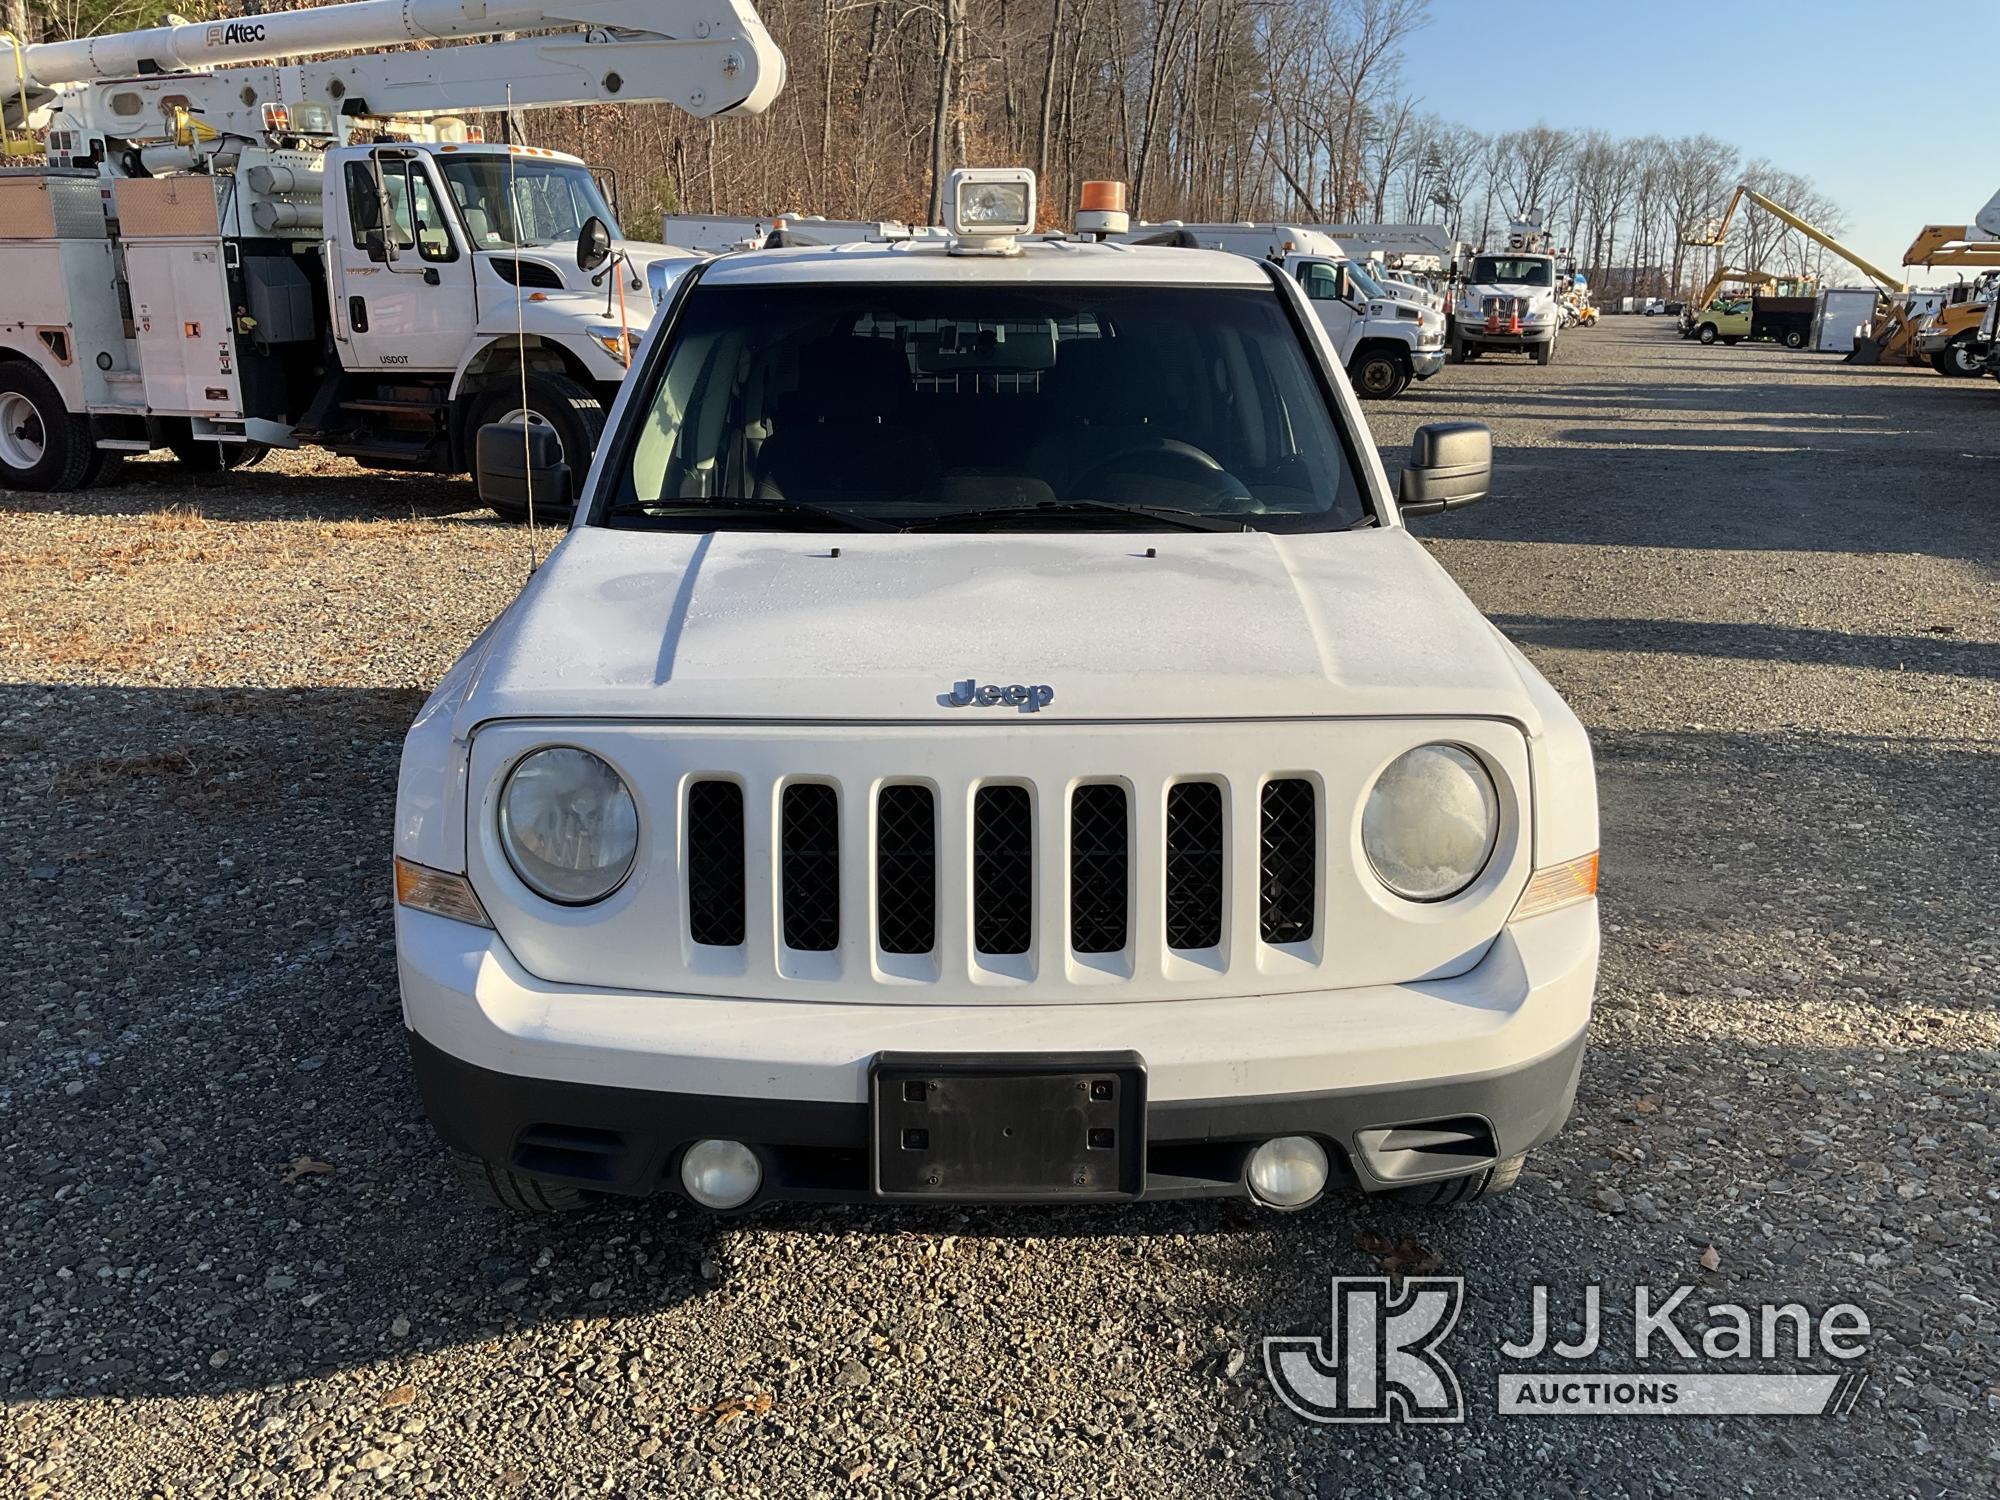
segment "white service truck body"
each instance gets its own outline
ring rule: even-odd
[[[492,419],[546,426],[585,467],[609,401],[672,270],[665,246],[624,245],[608,263],[582,267],[579,238],[617,234],[612,210],[583,162],[535,147],[486,143],[450,111],[664,98],[700,115],[758,111],[776,94],[784,66],[755,12],[740,0],[718,0],[697,19],[647,0],[359,0],[228,24],[182,24],[23,49],[6,108],[46,134],[47,165],[0,173],[0,261],[20,270],[0,280],[0,485],[35,490],[90,484],[110,455],[167,447],[198,467],[224,467],[269,447],[315,443],[379,466],[462,473],[470,466],[469,434]],[[508,31],[512,40],[365,54],[272,68],[251,61],[363,46],[488,37]]]

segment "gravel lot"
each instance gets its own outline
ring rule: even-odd
[[[1489,357],[1375,411],[1385,444],[1427,419],[1487,417],[1502,448],[1495,501],[1425,528],[1438,556],[1554,680],[1595,732],[1604,800],[1606,965],[1577,1114],[1508,1198],[1452,1216],[1342,1200],[1292,1219],[1218,1205],[974,1214],[788,1209],[729,1225],[656,1203],[545,1225],[503,1221],[460,1203],[406,1071],[391,958],[386,865],[397,741],[423,690],[520,583],[528,539],[477,511],[469,488],[292,455],[200,487],[152,461],[89,497],[0,497],[0,962],[0,1492],[27,1496],[1120,1493],[1345,1496],[1993,1495],[2000,1466],[2000,1149],[2000,805],[2000,390],[1923,371],[1850,370],[1822,356],[1680,344],[1661,320],[1617,319],[1565,338],[1554,368]],[[1588,1281],[1629,1321],[1631,1285],[1697,1284],[1693,1301],[1858,1301],[1875,1322],[1860,1405],[1844,1420],[1554,1420],[1494,1415],[1500,1340],[1523,1333],[1532,1282],[1569,1310]],[[1276,1402],[1258,1366],[1261,1336],[1323,1329],[1328,1278],[1434,1262],[1469,1285],[1451,1347],[1472,1411],[1461,1428],[1311,1428]],[[1602,1367],[1632,1368],[1629,1334],[1612,1327]]]

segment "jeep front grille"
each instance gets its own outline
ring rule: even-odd
[[[1033,794],[1025,785],[981,785],[973,796],[970,849],[973,950],[1008,958],[1036,947],[1037,870]],[[1133,849],[1127,790],[1117,783],[1091,782],[1073,787],[1069,800],[1067,946],[1079,955],[1119,954],[1130,946]],[[1223,942],[1227,859],[1223,788],[1212,781],[1178,782],[1166,787],[1162,884],[1147,912],[1158,911],[1169,950],[1210,951]],[[782,788],[778,822],[779,929],[784,947],[800,953],[832,953],[842,942],[840,792],[827,782],[791,782]],[[929,955],[937,946],[938,856],[935,796],[927,786],[892,783],[876,794],[874,915],[877,944],[886,955]],[[1260,936],[1272,945],[1308,943],[1315,933],[1319,828],[1316,790],[1305,778],[1264,781],[1258,795],[1259,859],[1256,877]],[[700,779],[687,790],[688,937],[696,944],[727,947],[743,943],[747,902],[742,788],[733,782]]]

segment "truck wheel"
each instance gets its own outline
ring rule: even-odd
[[[1787,349],[1797,349],[1802,348],[1806,340],[1805,334],[1797,329],[1790,329],[1785,332],[1782,342]]]
[[[1719,336],[1716,327],[1712,324],[1702,324],[1697,332],[1697,337],[1700,343],[1707,345],[1715,344]]]
[[[1496,1196],[1510,1190],[1516,1185],[1525,1161],[1525,1152],[1496,1162],[1492,1167],[1461,1176],[1394,1189],[1392,1197],[1414,1207],[1445,1208]]]
[[[462,1191],[477,1204],[521,1215],[544,1215],[568,1212],[583,1208],[587,1202],[582,1190],[521,1175],[503,1165],[454,1149],[451,1154]]]
[[[1932,357],[1933,367],[1941,374],[1954,377],[1976,376],[1981,373],[1981,366],[1972,353],[1970,345],[1976,334],[1969,330],[1953,338],[1949,344]]]
[[[38,368],[23,361],[0,364],[0,486],[23,491],[52,493],[70,491],[84,483],[95,451],[86,419],[69,414],[56,387]]]
[[[581,486],[604,427],[604,409],[595,394],[566,375],[532,372],[527,376],[525,394],[519,382],[504,378],[501,385],[487,392],[476,405],[467,435],[469,447],[482,426],[494,423],[529,423],[554,430],[574,486]],[[526,520],[526,506],[494,506],[495,513],[508,520]]]
[[[1546,342],[1536,345],[1534,351],[1535,363],[1539,366],[1547,366],[1552,364],[1556,341],[1552,338]]]
[[[1466,363],[1469,357],[1469,347],[1461,335],[1454,330],[1450,335],[1448,342],[1448,358],[1450,363]]]
[[[1350,368],[1350,377],[1357,394],[1366,399],[1389,399],[1401,394],[1411,382],[1412,373],[1408,360],[1391,351],[1378,349],[1362,352]]]

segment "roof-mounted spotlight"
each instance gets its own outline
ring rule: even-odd
[[[1035,174],[1026,168],[956,168],[948,175],[944,197],[944,220],[953,238],[952,254],[1011,255],[1021,253],[1016,237],[1033,232],[1036,220]]]

